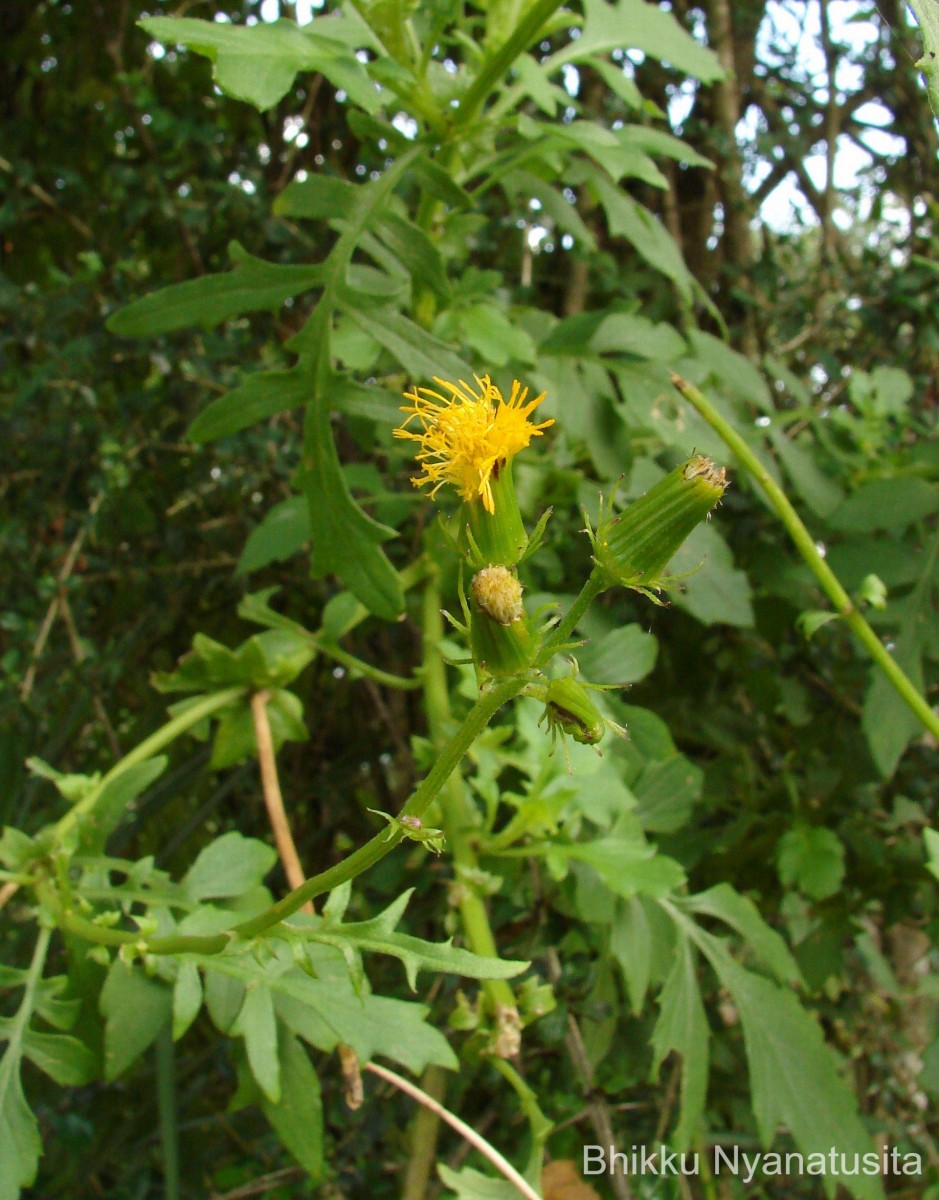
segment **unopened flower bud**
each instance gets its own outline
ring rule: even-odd
[[[595,561],[608,584],[632,588],[648,593],[660,590],[670,582],[663,575],[665,567],[695,527],[705,519],[720,500],[727,486],[726,473],[704,456],[696,455],[674,470],[616,516],[609,511],[592,536]]]

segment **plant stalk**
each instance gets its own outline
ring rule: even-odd
[[[835,608],[863,645],[897,692],[929,732],[939,740],[939,718],[913,683],[890,654],[876,633],[856,607],[848,594],[819,552],[810,534],[781,488],[777,485],[752,449],[697,388],[677,374],[673,374],[672,381],[679,392],[719,435],[736,455],[740,463],[757,481],[799,552]]]

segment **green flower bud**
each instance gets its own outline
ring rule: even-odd
[[[595,533],[591,532],[595,561],[608,586],[621,586],[638,590],[648,594],[663,589],[672,581],[663,575],[665,567],[695,527],[706,518],[720,500],[727,486],[726,474],[706,457],[698,455],[687,460],[619,514],[613,515],[611,506]]]
[[[496,676],[519,674],[530,666],[534,653],[534,647],[522,603],[522,587],[513,571],[500,564],[491,564],[475,574],[471,584],[473,607],[471,619],[471,643],[474,662],[477,668]]]
[[[570,736],[579,744],[596,745],[605,733],[606,723],[582,684],[572,677],[566,677],[548,682],[545,698],[545,712],[542,719],[547,719],[549,730]]]

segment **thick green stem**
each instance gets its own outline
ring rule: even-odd
[[[559,648],[568,641],[577,625],[595,599],[609,586],[595,569],[587,580],[583,588],[559,623],[546,639],[538,657],[539,663],[544,666]]]
[[[464,127],[476,119],[479,110],[497,81],[503,78],[510,67],[537,37],[545,24],[562,5],[562,0],[536,0],[503,44],[485,59],[472,83],[463,96],[456,114],[454,124],[456,128]]]
[[[876,633],[857,609],[852,600],[817,549],[814,541],[785,494],[772,478],[755,453],[698,389],[678,375],[673,375],[672,382],[683,396],[719,435],[736,455],[740,463],[759,483],[777,515],[786,528],[799,552],[838,612],[868,651],[896,691],[934,737],[939,738],[939,718],[912,682],[892,657]]]
[[[132,932],[104,928],[63,907],[50,886],[41,889],[41,897],[51,908],[60,926],[93,943],[107,945],[135,945],[143,952],[157,954],[213,954],[222,952],[234,937],[249,938],[262,933],[299,910],[306,902],[356,877],[388,854],[403,839],[400,830],[393,826],[379,834],[335,866],[310,878],[301,886],[257,916],[215,936],[177,935],[148,939]],[[526,680],[514,678],[500,682],[481,694],[456,733],[442,750],[430,771],[398,815],[422,818],[459,762],[499,709],[521,692]]]
[[[157,1038],[155,1045],[157,1095],[164,1178],[165,1200],[179,1200],[180,1188],[178,1127],[176,1096],[174,1048],[171,1027],[168,1022]]]
[[[440,648],[444,633],[440,607],[441,598],[437,578],[431,575],[425,586],[423,616],[423,670],[425,703],[431,740],[437,745],[443,745],[444,731],[451,718],[451,712],[444,663]],[[479,815],[460,774],[455,772],[441,791],[439,798],[443,828],[457,868],[468,874],[478,869],[478,860],[472,839],[479,826]],[[464,883],[458,890],[460,917],[470,948],[479,955],[498,957],[498,950],[489,921],[484,901],[470,885]],[[483,988],[495,1014],[506,1009],[515,1009],[515,995],[506,980],[496,979],[483,981]],[[507,681],[517,694],[525,684],[525,679]]]

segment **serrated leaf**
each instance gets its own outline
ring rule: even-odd
[[[326,277],[321,265],[283,265],[270,263],[252,256],[236,245],[233,255],[235,264],[229,272],[207,275],[156,291],[116,311],[105,322],[110,333],[131,337],[154,336],[189,327],[211,328],[235,315],[279,308],[285,301],[321,285]]]
[[[602,169],[585,164],[590,170],[585,172],[606,214],[610,235],[623,237],[649,265],[672,281],[682,296],[691,302],[692,279],[678,246],[665,227],[657,218],[617,185]]]
[[[345,90],[357,105],[372,113],[380,107],[380,98],[363,66],[343,43],[321,35],[316,28],[301,28],[293,21],[282,19],[274,22],[243,26],[185,18],[156,17],[138,22],[155,39],[169,45],[182,45],[209,58],[213,64],[213,79],[224,92],[263,111],[272,107],[286,95],[299,71],[319,71],[336,87]]]
[[[260,884],[277,859],[277,852],[265,843],[232,831],[214,840],[202,850],[182,881],[182,885],[193,899],[199,900],[225,898],[239,895]]]
[[[529,963],[479,955],[452,945],[452,941],[433,943],[394,931],[414,890],[409,888],[381,913],[367,922],[323,925],[314,930],[311,936],[315,939],[341,948],[343,943],[351,943],[359,951],[369,951],[396,957],[403,963],[410,987],[415,991],[417,975],[420,969],[481,979],[504,979],[516,976],[528,967]]]
[[[798,1003],[793,994],[740,967],[715,938],[705,937],[700,943],[722,983],[731,994],[740,1016],[748,1060],[753,1107],[763,1147],[771,1145],[779,1125],[788,1128],[801,1153],[822,1155],[827,1163],[832,1146],[849,1161],[875,1148],[858,1115],[856,1100],[840,1078],[837,1059],[825,1042],[818,1024]],[[858,1200],[882,1200],[885,1191],[878,1176],[842,1175],[836,1170],[825,1175],[825,1191],[831,1196],[838,1182]]]
[[[671,593],[671,601],[705,624],[725,624],[746,628],[752,627],[755,620],[752,605],[752,590],[746,573],[734,567],[732,551],[713,523],[702,523],[695,528],[667,566],[670,573],[681,577],[679,589]]]
[[[260,1101],[262,1110],[283,1145],[297,1160],[315,1183],[320,1180],[323,1168],[323,1119],[321,1093],[318,1077],[301,1042],[281,1027],[279,1032],[278,1073],[281,1080],[281,1100],[275,1103],[263,1094]]]
[[[124,1072],[153,1042],[172,1017],[172,994],[169,988],[145,975],[139,968],[130,967],[118,958],[111,966],[100,996],[99,1007],[105,1019],[104,1054],[105,1080],[112,1081]]]
[[[638,49],[658,60],[667,62],[677,70],[696,77],[705,82],[712,82],[723,77],[723,72],[714,52],[698,44],[678,22],[672,14],[642,0],[620,0],[612,5],[601,0],[585,0],[581,35],[551,59],[552,64],[573,61],[582,61],[588,57],[626,48]]]
[[[801,971],[781,936],[765,922],[755,904],[727,883],[721,883],[705,891],[685,898],[681,901],[682,907],[695,913],[711,916],[730,926],[742,937],[759,960],[771,969],[781,983],[802,984]]]
[[[202,1006],[203,992],[201,980],[198,968],[194,962],[184,959],[180,963],[174,986],[172,1010],[173,1014],[172,1034],[174,1042],[182,1038],[193,1022]]]
[[[313,944],[309,947],[317,975],[316,979],[294,966],[278,974],[268,971],[265,976],[273,995],[276,1014],[293,1032],[319,1049],[332,1052],[340,1042],[351,1046],[363,1063],[377,1054],[389,1058],[418,1073],[431,1063],[454,1069],[457,1060],[445,1037],[425,1020],[429,1010],[423,1005],[371,995],[366,988],[357,994],[349,977],[348,969],[339,951],[331,947]],[[251,969],[235,959],[214,965],[249,979],[254,977]]]
[[[694,957],[687,939],[680,938],[674,964],[659,997],[660,1013],[652,1035],[653,1072],[657,1072],[666,1055],[674,1049],[682,1057],[680,1118],[672,1139],[677,1150],[683,1151],[691,1144],[704,1107],[707,1086],[709,1029],[695,970]]]

